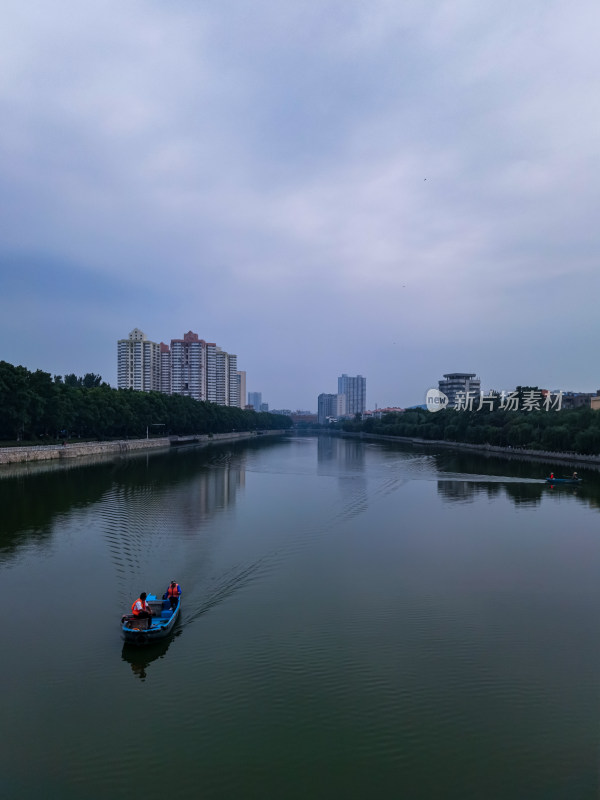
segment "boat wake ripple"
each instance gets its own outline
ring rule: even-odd
[[[243,567],[233,567],[211,582],[207,587],[205,595],[198,605],[189,613],[187,607],[182,624],[186,626],[194,622],[201,616],[247,586],[268,571],[268,557],[262,557]]]

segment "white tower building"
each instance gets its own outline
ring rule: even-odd
[[[139,329],[135,328],[130,333],[127,339],[118,340],[118,389],[133,389],[139,391],[160,391],[160,345],[147,339],[146,335]]]

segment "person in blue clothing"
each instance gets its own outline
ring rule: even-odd
[[[169,585],[166,592],[166,598],[170,600],[171,607],[172,611],[176,606],[179,598],[181,594],[181,589],[179,585],[176,581],[172,580]]]

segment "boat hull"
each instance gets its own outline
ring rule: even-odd
[[[171,634],[179,618],[181,606],[181,601],[179,597],[177,605],[171,614],[169,601],[157,601],[153,595],[148,595],[148,601],[153,611],[160,612],[160,617],[157,612],[152,618],[150,627],[141,627],[147,620],[135,620],[125,615],[121,621],[122,637],[126,643],[138,646],[148,645],[163,640]]]
[[[550,484],[569,484],[578,485],[582,483],[581,479],[577,479],[545,478],[546,482]]]

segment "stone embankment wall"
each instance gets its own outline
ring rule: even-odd
[[[286,431],[268,431],[257,432],[237,432],[181,437],[169,437],[101,442],[87,442],[58,445],[0,448],[0,464],[4,464],[67,459],[93,455],[127,454],[139,451],[150,450],[188,444],[207,445],[229,440],[240,440],[254,438],[260,435],[280,435]]]
[[[474,451],[484,455],[492,455],[509,456],[563,464],[583,463],[600,465],[600,455],[587,455],[570,452],[550,451],[545,451],[516,447],[495,446],[487,444],[477,444],[439,440],[430,440],[411,437],[388,436],[379,434],[357,433],[341,433],[344,436],[392,441],[413,444],[420,446],[439,446],[454,449],[460,449]]]

